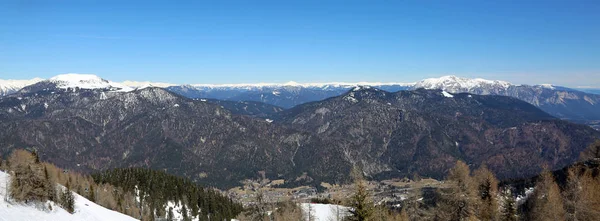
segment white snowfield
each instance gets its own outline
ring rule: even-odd
[[[9,175],[0,171],[0,200],[0,221],[83,221],[129,221],[138,220],[128,216],[105,208],[92,202],[81,196],[75,193],[75,211],[72,215],[52,202],[49,201],[44,204],[45,210],[39,209],[34,205],[24,204],[13,202],[9,202],[5,201],[7,180],[11,179]],[[52,210],[47,209],[47,205],[51,205]]]
[[[24,87],[37,83],[43,80],[44,79],[38,78],[33,78],[35,79],[25,80],[4,80],[0,79],[0,96],[2,96],[10,94],[15,92],[23,88]]]
[[[478,78],[473,79],[465,78],[458,77],[453,75],[443,76],[439,78],[430,78],[417,82],[414,86],[415,88],[436,89],[445,90],[453,92],[460,90],[468,90],[485,87],[496,87],[505,89],[512,85],[511,83],[504,81],[493,80],[489,80]]]
[[[115,89],[125,92],[133,90],[134,89],[123,85],[119,83],[112,82],[101,78],[95,75],[89,74],[61,74],[63,75],[58,75],[49,79],[48,81],[56,84],[60,88],[71,88],[94,89]]]
[[[310,219],[309,218],[309,208],[310,210],[310,216],[311,220],[316,221],[341,221],[344,217],[349,215],[349,208],[344,206],[329,204],[306,203],[302,203],[301,206],[306,220]]]

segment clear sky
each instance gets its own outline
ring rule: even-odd
[[[29,0],[25,1],[0,1],[0,79],[48,78],[61,73],[92,73],[113,81],[140,80],[180,83],[228,83],[361,81],[412,82],[424,78],[452,74],[459,76],[506,80],[516,83],[549,83],[568,86],[589,86],[600,87],[600,0],[565,0],[435,1],[307,1],[199,1],[43,1]]]

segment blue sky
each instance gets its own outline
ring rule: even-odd
[[[558,1],[546,0],[524,1],[299,1],[87,1],[29,1],[0,1],[0,79],[48,78],[61,73],[92,73],[113,81],[140,80],[180,83],[240,83],[273,82],[382,81],[410,82],[424,78],[452,74],[460,76],[507,80],[516,83],[550,83],[569,86],[600,86],[600,1]]]

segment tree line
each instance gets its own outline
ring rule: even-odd
[[[163,172],[140,168],[115,169],[92,175],[85,175],[59,168],[52,164],[40,161],[37,152],[18,149],[13,151],[8,159],[0,161],[0,169],[11,175],[10,184],[6,195],[16,202],[44,204],[49,200],[54,202],[72,214],[75,210],[75,198],[72,191],[106,208],[143,220],[174,220],[173,214],[177,212],[183,215],[183,220],[222,220],[234,218],[242,211],[242,206],[215,190],[201,187],[186,179],[168,174]],[[167,208],[167,202],[171,202],[180,206],[181,211],[173,211],[175,208]]]
[[[216,190],[202,187],[185,178],[179,177],[160,171],[143,168],[121,168],[106,171],[92,175],[96,183],[107,183],[121,188],[127,192],[134,192],[139,200],[138,204],[142,210],[146,211],[148,221],[153,219],[152,213],[157,217],[172,218],[173,208],[167,208],[167,203],[171,202],[181,206],[181,212],[184,220],[191,220],[192,218],[202,220],[228,220],[237,216],[243,210],[242,205],[233,201]]]

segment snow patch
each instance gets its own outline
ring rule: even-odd
[[[550,89],[555,89],[555,87],[551,84],[541,84],[538,86],[542,86],[540,87]]]
[[[447,76],[443,76],[439,78],[430,78],[417,82],[414,86],[415,88],[436,89],[451,91],[451,92],[468,91],[478,88],[491,88],[506,89],[512,85],[511,83],[504,81],[493,80],[489,80],[478,78],[472,79],[466,78],[462,78],[452,75]]]
[[[310,210],[310,215],[313,221],[342,221],[344,217],[349,215],[349,207],[339,206],[341,205],[327,204],[305,203],[302,203],[301,206],[306,220],[308,220],[309,208]]]
[[[534,192],[534,187],[530,187],[525,190],[525,194],[523,195],[518,195],[516,199],[517,203],[520,205],[524,203]]]
[[[266,122],[271,123],[274,121],[270,119],[265,119]]]
[[[445,91],[442,91],[442,95],[445,97],[451,98],[455,96]]]
[[[352,96],[347,96],[344,98],[352,103],[356,103],[359,101],[357,99]]]
[[[65,89],[69,88],[92,89],[112,89],[123,92],[132,91],[133,89],[129,87],[120,84],[103,79],[95,75],[89,74],[61,74],[63,75],[58,75],[49,79],[48,81],[55,84],[59,88]]]

